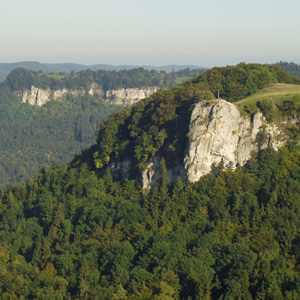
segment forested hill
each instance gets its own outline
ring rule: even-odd
[[[94,82],[105,91],[114,89],[127,88],[140,88],[153,86],[163,88],[167,88],[193,77],[203,73],[206,69],[187,69],[169,73],[162,71],[158,72],[154,70],[151,71],[141,68],[129,70],[109,71],[101,70],[95,71],[89,70],[85,70],[77,72],[72,71],[71,73],[58,72],[45,73],[21,68],[17,68],[10,73],[5,80],[4,84],[13,90],[30,89],[32,85],[39,88],[55,90],[62,89],[88,89]]]
[[[59,164],[69,161],[77,154],[94,144],[96,139],[95,132],[98,122],[105,121],[114,112],[124,107],[109,104],[97,97],[88,96],[76,97],[68,95],[64,101],[51,101],[41,107],[37,106],[33,106],[26,103],[21,103],[20,99],[8,88],[0,87],[0,163],[0,185],[5,186],[10,183],[15,183],[27,180],[28,177],[35,177],[42,167],[48,167],[55,161]]]
[[[56,299],[211,299],[300,299],[299,215],[300,211],[300,161],[299,122],[300,102],[298,98],[286,100],[271,98],[274,110],[278,107],[278,117],[294,120],[289,142],[278,152],[269,147],[253,155],[252,160],[243,168],[239,167],[232,171],[224,171],[221,163],[214,174],[208,174],[193,184],[188,184],[179,177],[171,185],[167,176],[167,167],[180,156],[185,142],[191,107],[204,99],[213,98],[218,89],[233,102],[254,92],[279,83],[297,81],[276,67],[272,66],[242,64],[234,67],[217,68],[189,82],[165,91],[161,91],[131,108],[113,114],[106,123],[100,124],[98,131],[98,143],[76,158],[71,165],[54,166],[48,171],[42,170],[36,179],[0,191],[0,292],[3,299]],[[143,190],[135,179],[138,168],[142,169],[150,158],[159,151],[161,155],[161,178],[152,190]],[[109,161],[132,155],[137,169],[132,169],[132,176],[122,181],[112,175]],[[267,114],[272,106],[264,106],[262,99],[257,108]],[[237,88],[244,93],[240,97],[233,91]]]
[[[152,70],[170,72],[175,72],[186,69],[208,69],[200,66],[192,65],[166,65],[157,67],[148,65],[139,66],[137,65],[117,65],[101,64],[85,65],[73,63],[42,63],[35,61],[22,61],[24,62],[6,63],[0,63],[0,82],[4,81],[9,73],[13,70],[17,68],[24,68],[33,70],[37,71],[50,72],[54,71],[57,72],[71,73],[73,71],[77,72],[89,69],[94,71],[101,70],[111,71],[126,70],[135,69],[141,67],[148,70]]]
[[[281,67],[285,69],[285,71],[289,73],[290,75],[295,76],[299,78],[300,78],[300,64],[297,64],[292,62],[288,62],[280,61],[281,62],[274,64]]]
[[[241,64],[236,66],[223,68],[213,68],[193,80],[164,91],[160,91],[149,98],[138,103],[134,107],[113,114],[105,124],[99,124],[97,150],[94,154],[96,168],[101,168],[111,161],[129,158],[137,170],[143,170],[155,155],[159,153],[166,158],[167,165],[172,165],[176,161],[183,161],[184,150],[188,141],[187,134],[192,109],[194,104],[204,100],[215,99],[218,94],[224,99],[231,102],[235,102],[253,94],[270,84],[281,83],[295,83],[300,84],[300,79],[292,77],[281,68],[274,66],[251,64]],[[253,103],[245,103],[242,109],[244,113],[251,114],[260,109],[269,118],[275,114],[280,118],[286,113],[299,110],[299,89],[298,94],[284,95],[280,99],[263,98]]]

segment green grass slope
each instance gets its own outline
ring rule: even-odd
[[[300,85],[293,84],[279,83],[274,83],[276,84],[271,84],[268,86],[256,92],[256,93],[245,98],[240,100],[235,103],[238,107],[242,107],[246,105],[256,104],[257,101],[264,99],[270,99],[275,103],[281,105],[285,101],[295,96],[299,96],[300,94]]]
[[[281,83],[273,83],[251,95],[235,103],[235,104],[243,115],[247,114],[251,114],[259,110],[261,111],[269,122],[276,122],[278,126],[285,130],[287,129],[286,133],[291,134],[294,138],[299,132],[300,99],[300,85]],[[287,121],[293,121],[291,122],[285,122]]]

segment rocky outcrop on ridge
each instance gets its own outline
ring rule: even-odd
[[[135,104],[137,102],[142,99],[150,96],[154,93],[160,88],[157,87],[149,87],[145,88],[126,88],[114,90],[106,91],[105,95],[105,99],[107,99],[111,104],[120,105],[126,105],[126,106]]]
[[[17,93],[19,97],[23,103],[27,103],[31,105],[36,105],[41,106],[52,100],[61,101],[67,93],[71,94],[75,96],[83,96],[86,92],[83,90],[73,90],[63,89],[57,90],[43,89],[33,86],[28,90],[26,89]]]
[[[283,139],[280,139],[281,131],[273,124],[268,124],[260,111],[251,118],[241,116],[240,112],[233,104],[221,99],[211,101],[204,101],[195,105],[191,117],[188,136],[189,136],[189,141],[184,162],[184,166],[187,173],[187,178],[189,182],[199,181],[200,177],[214,170],[222,162],[225,169],[230,169],[234,170],[237,166],[242,166],[250,160],[252,152],[271,146],[276,150],[283,144]]]
[[[62,89],[57,90],[43,89],[32,86],[29,90],[27,89],[18,92],[19,97],[23,103],[28,103],[32,105],[36,105],[41,106],[52,100],[61,101],[63,100],[66,94],[70,94],[74,96],[82,96],[86,94],[93,96],[97,95],[101,97],[105,100],[112,104],[117,105],[122,105],[129,106],[134,104],[140,100],[149,96],[156,92],[160,88],[156,87],[136,88],[125,88],[121,89],[104,91],[96,84],[92,84],[88,91],[84,90],[80,90]]]
[[[277,151],[283,144],[284,140],[281,130],[274,124],[268,124],[261,112],[255,113],[251,118],[248,116],[242,116],[237,108],[231,103],[221,99],[209,101],[204,101],[200,102],[195,105],[191,116],[188,135],[189,141],[185,151],[186,154],[183,162],[174,164],[173,168],[168,170],[169,181],[173,183],[179,174],[185,180],[192,183],[197,181],[203,176],[211,172],[216,171],[221,162],[225,169],[233,170],[238,166],[244,166],[251,158],[252,152],[271,146]],[[143,188],[150,189],[157,181],[160,177],[160,157],[154,157],[140,176]]]

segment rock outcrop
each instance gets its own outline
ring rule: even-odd
[[[74,90],[62,89],[56,90],[44,89],[38,88],[34,86],[30,86],[32,87],[29,90],[25,89],[24,90],[19,92],[18,95],[21,100],[23,103],[27,103],[31,105],[36,105],[41,106],[52,100],[60,101],[64,99],[64,97],[67,93],[71,94],[75,96],[81,96],[85,95],[86,92],[83,90]]]
[[[221,99],[199,102],[194,107],[191,116],[188,135],[189,141],[185,149],[185,156],[184,161],[173,162],[172,168],[167,170],[167,174],[170,182],[174,182],[179,175],[184,180],[192,183],[197,181],[203,176],[211,172],[217,171],[221,163],[223,168],[233,170],[238,166],[244,166],[251,158],[252,152],[272,146],[276,151],[284,144],[285,138],[275,124],[268,124],[261,112],[256,112],[251,118],[248,116],[242,116],[234,104]],[[160,179],[161,175],[161,170],[160,163],[162,158],[159,156],[155,156],[141,173],[140,179],[143,189],[149,189],[155,185]],[[113,173],[121,175],[122,179],[128,177],[131,163],[128,159],[124,161],[114,162],[111,166]]]
[[[156,87],[148,87],[146,88],[126,88],[106,91],[105,98],[111,103],[117,105],[125,105],[127,106],[135,104],[135,103],[144,98],[148,97],[154,93],[160,88]]]
[[[258,112],[253,116],[252,120],[248,117],[241,116],[240,112],[233,104],[221,99],[211,101],[204,101],[195,105],[191,117],[188,136],[189,141],[184,162],[184,166],[187,173],[187,181],[192,182],[197,181],[204,175],[215,170],[221,162],[225,169],[230,169],[234,170],[237,166],[242,166],[251,159],[251,153],[271,145],[276,151],[283,143],[283,139],[280,139],[280,131],[275,124],[268,124],[262,114]]]
[[[122,105],[129,106],[134,104],[140,100],[149,96],[156,92],[159,87],[136,88],[120,89],[114,90],[104,91],[96,84],[92,84],[88,91],[84,90],[77,90],[61,89],[57,90],[43,89],[32,86],[29,90],[25,89],[17,93],[19,97],[23,103],[28,103],[32,105],[37,105],[41,106],[52,100],[61,101],[63,100],[66,94],[70,94],[74,96],[82,96],[86,94],[93,96],[97,95],[101,97],[110,103],[116,105]]]
[[[244,166],[251,158],[252,152],[271,146],[276,150],[280,148],[284,142],[284,138],[281,132],[275,124],[268,124],[260,111],[256,113],[251,118],[248,116],[241,116],[240,112],[233,104],[221,99],[217,99],[212,101],[203,101],[196,104],[192,112],[188,133],[189,141],[186,147],[184,161],[175,163],[172,169],[168,169],[168,177],[170,182],[174,182],[179,174],[183,180],[193,183],[197,181],[203,176],[209,173],[217,170],[221,162],[225,170],[228,169],[234,170],[237,166]],[[155,185],[160,177],[160,157],[154,157],[140,176],[143,188],[148,189]]]
[[[142,171],[141,176],[141,184],[143,188],[144,189],[148,190],[150,189],[158,183],[161,178],[161,157],[158,156],[151,160],[151,161],[146,168]],[[173,162],[173,164],[172,168],[168,168],[167,170],[167,174],[169,182],[174,183],[178,176],[180,176],[185,182],[187,179],[186,174],[186,170],[185,170],[183,165],[178,162]]]

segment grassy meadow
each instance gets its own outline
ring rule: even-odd
[[[235,102],[235,105],[242,109],[246,105],[256,104],[259,101],[266,99],[268,99],[272,101],[276,104],[281,105],[284,101],[289,100],[291,101],[293,97],[299,95],[300,97],[300,85],[280,83],[275,83],[277,84],[272,84],[267,87],[257,91],[256,93],[245,98],[237,102]]]

